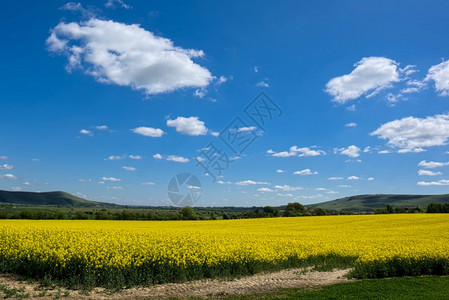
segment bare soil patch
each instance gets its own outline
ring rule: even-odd
[[[300,268],[302,269],[293,269],[270,273],[264,273],[232,280],[200,280],[183,283],[176,283],[164,284],[147,287],[131,288],[113,293],[101,288],[96,288],[87,294],[85,291],[71,290],[63,288],[49,288],[43,287],[38,283],[32,283],[21,280],[20,276],[10,275],[0,275],[0,284],[6,286],[11,289],[17,289],[20,291],[16,296],[29,294],[29,297],[35,299],[53,299],[57,298],[66,299],[161,299],[173,297],[184,298],[194,297],[209,298],[216,298],[222,296],[227,296],[269,292],[284,288],[314,288],[332,284],[354,281],[343,276],[348,273],[349,269],[326,272],[313,271]],[[0,297],[5,297],[5,293],[0,291]]]

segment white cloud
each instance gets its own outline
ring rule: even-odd
[[[348,185],[338,185],[338,187],[343,188],[348,188],[352,186]]]
[[[216,182],[219,184],[223,184],[221,185],[226,184],[232,184],[232,182],[228,181],[225,182],[225,181],[220,180]]]
[[[433,80],[435,83],[435,88],[438,93],[442,96],[448,96],[449,94],[449,60],[448,60],[436,65],[432,66],[429,70],[427,75],[425,79],[425,81]]]
[[[289,191],[294,191],[301,190],[304,188],[300,187],[296,187],[287,185],[275,185],[275,189],[281,190],[286,192]]]
[[[94,127],[98,130],[107,130],[108,128],[109,127],[105,125],[99,125],[101,126],[96,126]]]
[[[81,129],[79,133],[86,135],[92,136],[93,135],[92,131],[84,129]]]
[[[142,185],[147,186],[153,186],[156,184],[153,182],[143,182]]]
[[[168,161],[170,161],[182,163],[188,163],[189,161],[189,159],[185,158],[185,157],[173,155],[169,155],[166,159]]]
[[[135,160],[139,160],[142,159],[142,156],[138,155],[129,155],[128,157],[131,159]]]
[[[440,172],[435,172],[428,170],[423,170],[421,169],[418,171],[418,175],[423,176],[433,176],[442,175],[442,173]]]
[[[16,180],[17,178],[15,175],[11,174],[7,174],[3,175],[0,175],[0,179],[3,179]]]
[[[290,157],[294,156],[305,157],[317,156],[326,154],[327,153],[322,150],[318,150],[312,149],[308,147],[299,148],[295,145],[291,147],[290,147],[288,151],[276,152],[271,149],[267,150],[266,154],[270,154],[274,157]],[[312,146],[313,149],[316,146]]]
[[[209,131],[210,134],[215,137],[218,137],[220,133],[219,132]]]
[[[258,73],[259,71],[259,67],[258,66],[254,66],[253,69],[255,73]]]
[[[208,92],[206,88],[198,88],[200,89],[196,89],[193,94],[196,98],[197,97],[201,99],[205,97],[206,96]]]
[[[398,69],[398,63],[390,59],[382,57],[365,57],[354,65],[354,70],[349,74],[331,79],[326,85],[326,92],[334,97],[333,101],[343,104],[351,100],[358,98],[363,95],[367,97],[373,96],[381,90],[391,87],[392,83],[400,81],[400,73]]]
[[[269,84],[264,81],[261,81],[257,83],[256,86],[261,87],[263,87],[268,88],[269,86]]]
[[[417,185],[422,186],[444,186],[449,185],[449,180],[445,179],[440,180],[431,182],[427,182],[423,181],[417,182]]]
[[[239,132],[244,132],[253,131],[257,129],[255,126],[252,126],[248,127],[242,127],[237,130]]]
[[[164,133],[164,131],[158,128],[146,127],[139,127],[131,130],[134,132],[134,133],[149,137],[161,137]]]
[[[107,187],[107,189],[118,190],[123,190],[123,187],[119,186],[113,186],[111,187]]]
[[[330,194],[337,194],[340,192],[334,191],[328,191],[325,193]]]
[[[264,192],[273,192],[275,191],[269,188],[263,187],[256,190],[259,190],[257,191]]]
[[[122,180],[117,178],[111,177],[102,177],[101,180],[104,181],[118,182]]]
[[[410,80],[406,82],[407,87],[403,89],[401,89],[400,93],[402,94],[406,94],[418,92],[422,90],[426,87],[426,83],[422,81],[416,80]]]
[[[31,185],[31,183],[27,181],[23,182],[23,185],[27,185],[27,186]]]
[[[338,148],[334,149],[334,152],[343,155],[347,155],[348,157],[355,158],[359,157],[361,149],[354,145],[352,145],[346,148]]]
[[[246,181],[241,181],[234,183],[239,186],[256,185],[270,185],[270,183],[266,182],[258,182],[251,180],[244,180]]]
[[[62,54],[68,57],[67,70],[81,69],[101,83],[114,84],[121,86],[128,86],[138,90],[142,90],[147,94],[156,94],[163,93],[186,87],[206,87],[214,77],[208,70],[193,62],[192,58],[204,57],[204,53],[200,50],[184,49],[173,45],[172,41],[166,38],[156,36],[151,32],[147,31],[136,24],[129,25],[113,21],[101,20],[93,17],[85,22],[60,23],[51,30],[51,34],[46,42],[50,52]]]
[[[95,17],[95,13],[91,10],[83,8],[81,4],[79,3],[70,2],[68,3],[59,8],[62,10],[65,10],[75,12],[79,12],[85,18],[90,18]]]
[[[163,158],[161,154],[157,153],[158,154],[154,154],[153,157],[154,159],[161,160]]]
[[[175,127],[177,132],[182,134],[189,135],[197,136],[200,135],[205,135],[207,132],[207,130],[204,124],[206,124],[204,122],[199,120],[199,117],[192,117],[194,116],[186,118],[187,117],[178,117],[174,120],[169,119],[168,121],[167,119],[167,126],[171,127]]]
[[[317,188],[314,190],[319,191],[324,191],[328,190],[325,188],[320,187],[321,188]]]
[[[370,177],[366,179],[369,181],[372,181],[376,178]]]
[[[123,1],[121,0],[109,0],[105,3],[105,7],[110,8],[116,9],[116,5],[121,6],[119,7],[124,8],[128,10],[131,8],[131,7]]]
[[[123,156],[116,156],[112,155],[107,158],[104,160],[120,160],[126,158]]]
[[[345,178],[342,177],[329,177],[328,180],[341,180]]]
[[[278,173],[284,173],[285,171],[286,170],[279,169],[275,171]]]
[[[0,165],[0,170],[10,170],[14,169],[14,166],[7,164],[2,164],[4,165]]]
[[[292,197],[294,196],[290,193],[282,194],[283,193],[279,193],[276,195],[283,197]]]
[[[121,167],[125,170],[130,171],[135,171],[138,170],[134,167],[126,166]]]
[[[430,161],[428,162],[424,160],[418,164],[418,166],[426,168],[433,168],[447,166],[449,165],[449,162],[438,162]]]
[[[368,146],[364,148],[363,152],[365,153],[369,153],[371,151],[371,147],[369,146]]]
[[[345,124],[345,127],[357,127],[357,123],[352,122],[350,123]]]
[[[309,169],[302,169],[304,170],[296,171],[292,174],[296,175],[300,175],[302,176],[309,175],[315,175],[319,173],[315,171],[313,172]]]
[[[350,176],[345,179],[349,180],[357,180],[361,179],[357,176]]]
[[[376,130],[371,133],[371,135],[376,135],[382,139],[388,139],[388,146],[398,148],[401,152],[398,153],[413,152],[421,152],[425,150],[423,148],[428,147],[445,145],[449,137],[449,114],[443,114],[441,115],[430,116],[424,119],[412,117],[407,117],[399,120],[395,120],[384,124]]]
[[[379,149],[378,154],[388,154],[392,152],[388,150],[387,150],[380,150]]]

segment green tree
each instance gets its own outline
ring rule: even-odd
[[[306,210],[305,210],[304,206],[297,202],[292,202],[294,203],[288,203],[285,210],[283,214],[284,217],[290,217],[299,216],[304,214]]]
[[[394,209],[393,208],[389,203],[386,207],[387,213],[390,214],[394,213]]]
[[[274,216],[275,217],[279,216],[279,210],[277,208],[270,206],[266,206],[263,208],[263,212],[268,215],[270,216]]]
[[[198,218],[193,208],[189,206],[186,206],[181,209],[180,213],[183,220],[197,220]]]

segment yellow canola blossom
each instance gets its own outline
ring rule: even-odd
[[[281,263],[291,258],[302,259],[317,256],[335,255],[346,257],[356,257],[358,263],[384,261],[393,258],[427,259],[432,258],[449,260],[449,215],[437,214],[403,214],[393,215],[333,216],[261,219],[204,221],[82,221],[54,220],[46,221],[0,220],[0,261],[36,261],[64,268],[69,261],[81,262],[84,267],[98,269],[111,267],[116,268],[138,267],[148,263],[156,264],[160,263],[183,268],[194,266],[213,266],[225,263],[244,263],[253,261],[272,264]]]

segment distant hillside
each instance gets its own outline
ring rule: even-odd
[[[449,194],[437,195],[413,195],[391,194],[370,194],[366,195],[359,195],[347,197],[325,202],[309,205],[307,207],[320,207],[329,210],[333,210],[353,212],[362,211],[370,211],[376,208],[384,208],[389,204],[393,207],[417,207],[426,208],[429,203],[449,203]]]
[[[87,207],[117,207],[118,205],[106,203],[91,201],[80,198],[65,192],[58,191],[52,192],[44,192],[40,193],[34,192],[18,192],[6,191],[0,190],[0,204],[11,204],[34,205],[59,206]]]

